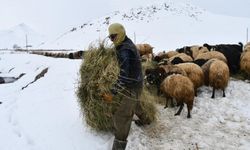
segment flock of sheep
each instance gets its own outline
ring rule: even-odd
[[[184,105],[184,103],[187,104],[188,113],[187,117],[191,119],[191,112],[193,105],[194,97],[197,96],[197,89],[204,85],[213,87],[211,99],[215,97],[215,90],[222,90],[224,98],[225,96],[225,89],[227,86],[229,81],[230,75],[238,74],[240,72],[245,72],[250,78],[250,42],[244,45],[242,43],[236,44],[221,44],[215,45],[203,44],[203,46],[186,46],[173,51],[161,52],[156,55],[153,52],[153,47],[148,44],[135,44],[140,54],[142,61],[153,62],[157,64],[155,67],[146,69],[145,72],[146,86],[156,85],[158,95],[165,95],[166,99],[165,109],[170,101],[171,106],[174,106],[173,98],[177,101],[177,106],[181,106],[175,115],[180,115]],[[85,51],[79,51],[71,53],[55,53],[34,51],[33,54],[43,55],[53,57],[59,57],[73,59],[82,59],[84,55]]]
[[[146,86],[156,85],[157,89],[157,95],[162,95],[163,94],[166,98],[166,104],[165,108],[168,107],[169,99],[172,107],[174,105],[173,99],[177,101],[177,106],[181,106],[175,115],[180,115],[185,103],[187,106],[188,113],[187,117],[191,119],[191,112],[193,105],[194,98],[197,94],[197,89],[203,85],[210,86],[214,89],[213,90],[211,98],[215,98],[215,90],[219,90],[219,89],[223,91],[223,97],[225,97],[225,89],[227,86],[229,81],[230,75],[236,74],[241,71],[246,73],[246,74],[250,75],[250,42],[247,43],[244,47],[242,43],[236,44],[225,44],[213,45],[205,44],[202,46],[186,46],[182,48],[176,49],[175,51],[161,52],[156,55],[153,52],[153,47],[148,44],[137,44],[136,46],[141,56],[142,60],[155,62],[158,64],[155,67],[146,69],[145,72]]]

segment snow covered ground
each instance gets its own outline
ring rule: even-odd
[[[77,85],[81,60],[73,60],[61,58],[53,58],[20,52],[0,50],[0,77],[17,77],[22,73],[26,74],[15,82],[6,84],[0,84],[0,137],[0,150],[96,150],[106,150],[111,149],[114,136],[109,133],[97,133],[87,126],[81,115],[76,96]],[[106,37],[108,24],[104,23],[109,16],[109,22],[119,22],[125,25],[128,35],[137,43],[149,43],[154,46],[155,53],[164,50],[171,50],[188,45],[202,44],[206,42],[210,44],[246,42],[246,29],[250,27],[250,18],[236,17],[215,14],[195,6],[185,3],[176,3],[172,0],[164,3],[153,4],[149,3],[143,6],[110,13],[102,17],[75,26],[77,30],[71,32],[67,32],[58,38],[44,43],[39,48],[87,49],[88,45],[92,42]],[[163,109],[164,105],[158,104],[158,121],[143,128],[137,127],[133,122],[128,140],[127,150],[181,150],[185,149],[208,150],[248,150],[250,146],[250,86],[248,81],[242,81],[231,78],[226,93],[226,98],[222,97],[221,91],[216,92],[216,99],[211,99],[212,89],[208,87],[202,87],[195,101],[191,119],[186,119],[187,111],[185,106],[180,116],[173,116],[178,108],[171,108]],[[37,74],[48,67],[48,72],[42,77],[23,89],[21,89],[34,80]],[[3,43],[13,45],[9,39]]]
[[[77,88],[78,73],[81,60],[73,60],[61,58],[51,58],[43,56],[21,53],[0,52],[1,64],[0,75],[17,77],[22,73],[27,73],[14,83],[4,84],[0,84],[0,95],[2,104],[0,104],[0,127],[2,130],[0,135],[1,145],[1,150],[52,150],[56,149],[67,150],[71,149],[80,150],[84,149],[95,150],[100,149],[107,150],[111,148],[113,137],[111,133],[97,133],[90,129],[82,119],[76,97],[75,92]],[[226,97],[223,99],[221,91],[216,92],[216,98],[211,100],[212,89],[208,87],[202,87],[195,101],[191,119],[186,119],[187,111],[185,106],[181,115],[177,117],[173,115],[177,110],[177,108],[171,108],[163,109],[164,105],[158,104],[158,121],[148,126],[142,128],[138,127],[133,123],[130,132],[127,149],[132,150],[160,150],[171,149],[175,150],[184,149],[222,149],[233,150],[237,149],[246,150],[250,148],[250,87],[248,82],[231,79],[228,87],[226,90]],[[25,85],[34,80],[35,76],[48,67],[48,73],[26,88],[22,90]]]

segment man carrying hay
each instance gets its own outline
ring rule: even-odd
[[[147,124],[150,124],[150,120],[145,113],[144,113],[139,100],[142,91],[143,85],[143,81],[142,68],[139,54],[134,44],[126,35],[125,29],[120,23],[115,23],[110,25],[108,29],[109,33],[109,37],[111,41],[112,41],[114,45],[116,50],[116,54],[120,68],[120,73],[117,81],[111,90],[111,93],[107,93],[103,95],[104,100],[111,102],[113,96],[117,94],[122,98],[120,98],[121,102],[113,116],[113,120],[115,131],[115,138],[113,144],[112,150],[122,150],[126,149],[127,139],[134,113],[138,116],[139,120],[136,120],[135,123],[140,126]]]

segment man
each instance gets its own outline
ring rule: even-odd
[[[120,23],[115,23],[110,25],[108,29],[109,33],[109,38],[113,43],[115,47],[117,55],[118,62],[120,67],[120,73],[117,81],[111,91],[112,95],[121,94],[121,103],[117,110],[113,115],[113,120],[115,131],[115,138],[113,144],[112,150],[125,150],[127,142],[127,139],[134,113],[138,116],[139,120],[136,120],[135,123],[140,126],[146,124],[150,124],[150,120],[143,111],[141,107],[139,99],[142,91],[143,83],[142,68],[139,54],[134,44],[126,35],[125,29]],[[108,94],[104,95],[104,99],[110,100],[111,95]]]

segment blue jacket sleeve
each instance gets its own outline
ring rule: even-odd
[[[123,85],[129,84],[131,82],[129,78],[130,64],[130,50],[125,50],[127,49],[123,50],[120,53],[120,73],[118,79],[118,83],[121,83]]]
[[[131,54],[130,50],[124,49],[119,52],[118,60],[119,59],[120,68],[120,72],[118,78],[118,79],[114,86],[111,90],[111,91],[114,95],[118,92],[116,91],[119,90],[123,87],[125,87],[125,86],[130,84],[132,82],[130,78],[129,79],[130,64],[131,66],[130,61],[130,52]]]

